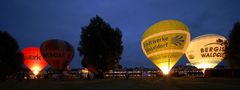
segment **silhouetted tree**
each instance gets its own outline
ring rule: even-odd
[[[82,65],[85,67],[90,68],[94,68],[97,72],[99,77],[101,78],[103,77],[103,73],[108,70],[113,69],[118,67],[121,56],[123,49],[122,40],[122,35],[121,31],[117,28],[114,29],[100,17],[99,16],[95,16],[97,17],[92,18],[90,23],[88,26],[82,27],[82,29],[80,37],[81,41],[80,41],[78,49],[80,53],[80,56],[82,56]]]
[[[18,71],[20,71],[22,68],[23,57],[22,53],[18,50],[19,48],[19,47],[15,39],[8,33],[4,31],[5,32],[0,31],[0,44],[1,42],[0,47],[0,78],[3,80],[5,80],[7,75],[16,75]]]
[[[123,69],[122,65],[119,64],[117,68],[119,69]]]
[[[226,59],[227,59],[230,66],[235,69],[240,69],[240,34],[239,36],[240,32],[240,22],[236,22],[238,23],[235,23],[233,28],[230,32],[228,39],[229,44],[228,45],[226,49]]]

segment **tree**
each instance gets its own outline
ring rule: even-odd
[[[226,59],[227,59],[230,66],[235,69],[239,69],[240,67],[240,35],[239,37],[240,29],[240,22],[236,22],[238,23],[235,23],[233,28],[230,32],[228,39],[229,44],[228,45],[226,49]]]
[[[16,40],[7,32],[3,31],[5,32],[0,31],[0,43],[1,41],[0,48],[0,78],[3,80],[5,80],[7,75],[16,75],[18,71],[20,71],[22,67],[23,59],[22,61],[23,57],[22,52],[18,51],[19,47]]]
[[[81,40],[79,44],[78,50],[82,59],[82,65],[87,68],[92,68],[96,70],[99,74],[100,79],[102,76],[103,78],[103,72],[113,69],[118,67],[121,56],[123,49],[122,40],[122,35],[121,31],[117,28],[114,29],[100,17],[96,15],[96,17],[92,18],[89,25],[84,27],[82,27],[81,35],[80,36],[80,40]]]

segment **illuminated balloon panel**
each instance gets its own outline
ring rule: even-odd
[[[187,26],[183,23],[177,20],[164,20],[155,24],[148,28],[148,30],[144,32],[141,43],[142,49],[144,53],[155,65],[161,69],[164,74],[168,74],[168,73],[171,69],[177,62],[182,56],[184,54],[188,44],[190,40],[190,34]]]
[[[225,55],[224,51],[225,49],[225,45],[227,42],[226,38],[222,36],[214,34],[205,34],[207,35],[202,35],[193,39],[190,43],[186,52],[186,56],[190,62],[191,63],[198,68],[204,68],[202,69],[209,68],[214,68],[220,62],[224,59]]]
[[[41,55],[40,50],[39,48],[35,47],[28,47],[30,48],[26,48],[22,50],[22,52],[24,56],[24,63],[23,61],[24,65],[25,65],[36,75],[45,67],[48,65],[47,63]]]
[[[67,66],[71,61],[74,55],[74,50],[72,46],[73,45],[71,45],[67,42],[62,40],[54,39],[50,39],[52,40],[48,40],[42,43],[41,48],[40,46],[41,52],[45,60],[50,64],[53,69],[58,70],[62,70],[66,68]]]

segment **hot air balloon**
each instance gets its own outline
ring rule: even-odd
[[[74,50],[72,46],[67,42],[62,40],[54,39],[50,39],[52,40],[48,40],[42,43],[40,49],[43,56],[46,61],[51,65],[52,69],[57,70],[64,70],[71,61],[74,55]]]
[[[200,69],[213,68],[220,62],[224,59],[225,55],[224,50],[225,50],[225,46],[227,43],[227,41],[225,37],[215,34],[205,34],[207,35],[202,35],[193,39],[190,43],[188,47],[186,52],[186,56],[190,62],[192,64],[198,68]]]
[[[33,75],[37,75],[42,69],[48,65],[47,63],[41,55],[40,50],[39,48],[35,47],[28,47],[30,48],[26,48],[21,51],[23,53],[24,57],[24,63],[23,61],[24,65],[25,65],[35,74]]]
[[[157,23],[148,28],[148,30],[144,32],[141,43],[142,49],[144,53],[157,67],[161,69],[164,74],[168,74],[168,73],[171,69],[177,62],[182,56],[185,52],[190,41],[190,35],[188,27],[183,23],[177,20],[164,20]]]

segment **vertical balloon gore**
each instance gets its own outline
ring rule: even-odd
[[[41,52],[45,60],[50,64],[53,69],[58,70],[62,70],[66,68],[69,63],[70,63],[72,59],[74,54],[74,50],[72,46],[73,45],[71,45],[67,42],[62,40],[52,39],[53,40],[48,40],[42,43],[41,48],[40,46]]]
[[[35,47],[28,47],[30,48],[26,48],[22,50],[23,56],[24,54],[24,63],[23,61],[24,65],[25,65],[32,71],[34,75],[37,75],[43,68],[47,66],[47,63],[42,56],[40,52],[40,49]]]
[[[203,69],[209,68],[213,68],[220,62],[224,59],[225,55],[224,50],[225,52],[225,47],[227,43],[227,39],[224,37],[219,35],[213,34],[205,34],[207,35],[202,35],[193,39],[190,43],[188,47],[186,52],[186,56],[190,62],[191,63],[198,68]]]
[[[187,26],[183,23],[177,20],[164,20],[155,24],[148,28],[148,30],[144,32],[141,43],[142,49],[144,53],[157,67],[161,69],[164,74],[168,74],[168,73],[171,69],[177,62],[182,56],[184,54],[188,44],[190,40],[190,34]]]

